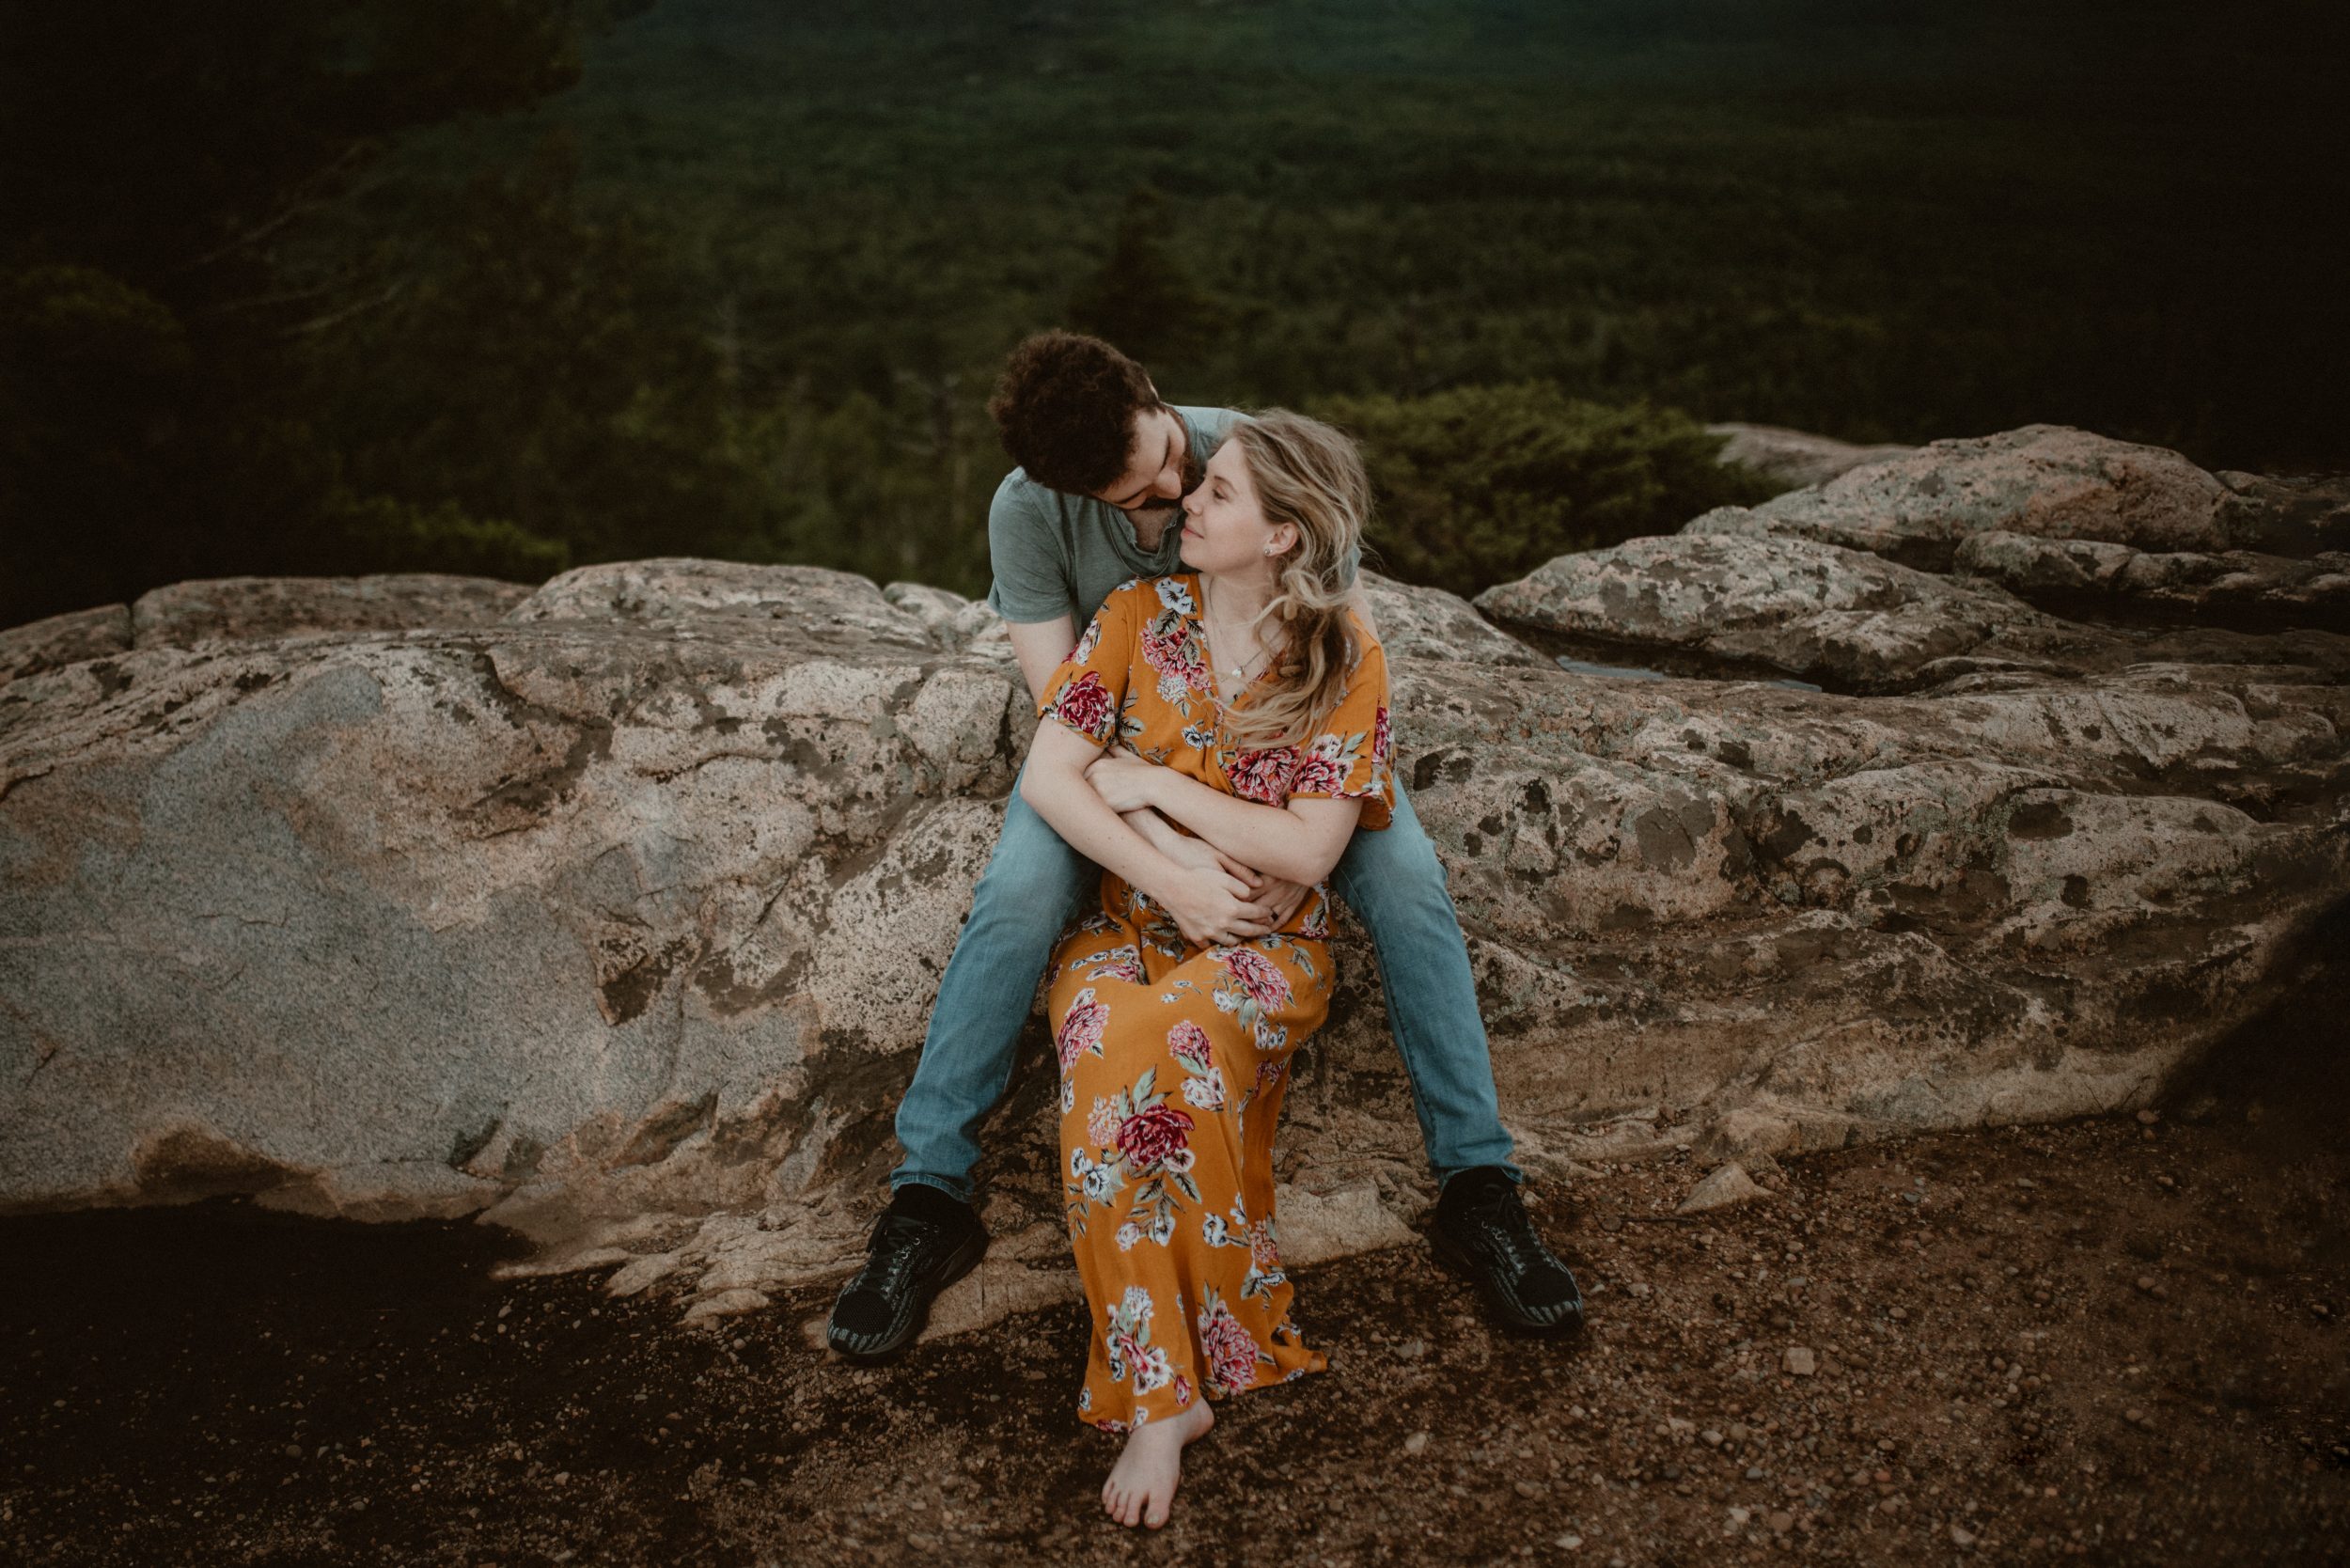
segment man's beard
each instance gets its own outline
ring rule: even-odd
[[[1204,481],[1204,461],[1187,447],[1184,454],[1182,474],[1182,494],[1173,501],[1161,500],[1154,497],[1150,505],[1132,508],[1129,516],[1138,519],[1155,519],[1170,516],[1180,509],[1184,499]]]

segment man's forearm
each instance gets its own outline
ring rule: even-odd
[[[1180,850],[1184,837],[1154,808],[1147,807],[1120,814],[1122,820],[1155,849],[1173,859]]]
[[[1324,842],[1325,837],[1287,808],[1246,800],[1213,788],[1168,768],[1154,784],[1159,810],[1190,829],[1218,850],[1261,872],[1304,885],[1315,884],[1327,874],[1345,846],[1342,835],[1334,849]]]
[[[1035,767],[1033,760],[1022,778],[1022,796],[1071,847],[1155,899],[1166,876],[1177,869],[1173,861],[1123,816],[1110,808],[1078,771]],[[1172,832],[1164,823],[1157,823],[1158,831]]]

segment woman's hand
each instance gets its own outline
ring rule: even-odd
[[[1202,946],[1230,946],[1270,933],[1279,925],[1266,905],[1248,897],[1246,884],[1219,868],[1181,866],[1173,876],[1151,893],[1175,920],[1185,940]]]
[[[1085,771],[1086,780],[1111,808],[1122,814],[1156,806],[1154,787],[1163,770],[1159,765],[1148,762],[1121,746],[1104,751]]]

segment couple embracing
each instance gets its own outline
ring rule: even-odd
[[[1013,352],[989,410],[1014,462],[990,510],[993,592],[1042,721],[937,998],[917,1069],[895,1119],[903,1154],[865,1263],[835,1302],[828,1340],[844,1356],[885,1360],[910,1345],[935,1294],[978,1262],[987,1235],[971,1205],[976,1128],[1003,1092],[1039,979],[1045,978],[1059,1074],[1060,1188],[1093,1326],[1079,1418],[1127,1441],[1102,1496],[1121,1524],[1166,1522],[1185,1446],[1211,1427],[1210,1401],[1325,1368],[1296,1329],[1275,1235],[1272,1151],[1292,1054],[1324,1021],[1333,986],[1328,897],[1342,896],[1371,934],[1439,1196],[1431,1233],[1437,1252],[1476,1282],[1497,1318],[1518,1328],[1574,1328],[1583,1312],[1574,1278],[1541,1241],[1519,1200],[1464,943],[1439,863],[1393,772],[1387,666],[1355,580],[1371,494],[1358,453],[1336,429],[1282,410],[1253,415],[1165,404],[1139,366],[1097,338],[1046,332]]]

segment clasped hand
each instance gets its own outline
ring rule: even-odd
[[[1163,891],[1160,899],[1187,940],[1200,945],[1230,946],[1276,931],[1292,917],[1309,890],[1306,886],[1261,872],[1201,839],[1179,836],[1163,849],[1184,873],[1179,882]],[[1119,745],[1106,750],[1087,767],[1086,780],[1112,808],[1122,814],[1157,808],[1156,785],[1168,771]]]

